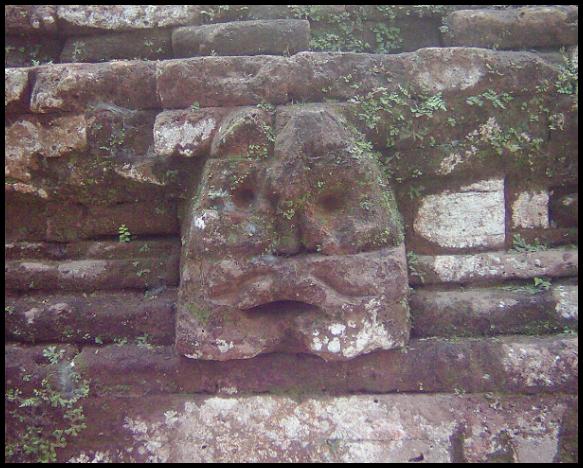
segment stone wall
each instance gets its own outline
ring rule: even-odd
[[[5,349],[6,461],[147,461],[412,462],[577,461],[578,388],[578,91],[577,6],[564,6],[194,5],[9,6],[5,6]]]

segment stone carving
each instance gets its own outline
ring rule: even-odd
[[[249,358],[261,353],[276,351],[313,353],[327,360],[343,360],[378,349],[389,349],[404,346],[410,336],[407,298],[408,283],[401,222],[393,194],[371,149],[338,113],[322,105],[279,107],[277,113],[255,108],[240,108],[224,118],[214,137],[199,189],[186,208],[182,231],[181,283],[178,308],[176,346],[179,352],[191,358],[218,360]]]

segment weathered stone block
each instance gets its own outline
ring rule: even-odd
[[[547,190],[540,191],[522,191],[517,194],[512,206],[512,213],[511,224],[513,228],[549,228],[549,194]]]
[[[558,285],[552,287],[552,294],[553,298],[556,302],[555,311],[557,318],[570,325],[578,326],[578,286],[568,285]]]
[[[6,289],[23,290],[37,289],[46,290],[80,290],[89,291],[103,289],[136,289],[154,288],[162,286],[176,286],[178,282],[178,250],[176,245],[167,245],[167,253],[163,256],[154,256],[146,248],[137,254],[133,248],[126,249],[125,256],[123,250],[113,260],[103,253],[101,247],[108,247],[120,250],[119,242],[97,242],[92,244],[95,249],[84,256],[75,256],[71,258],[47,259],[23,259],[8,261],[5,266],[6,279],[5,283]],[[127,257],[132,252],[132,256]]]
[[[58,28],[56,14],[56,5],[5,5],[5,27],[6,33],[22,34],[23,33],[32,33],[55,34]]]
[[[37,65],[49,62],[58,62],[60,53],[62,48],[62,40],[57,38],[33,36],[9,36],[5,38],[5,67],[19,67]]]
[[[244,21],[229,23],[220,23],[196,27],[184,27],[175,29],[172,34],[172,45],[176,57],[191,57],[197,55],[242,55],[283,54],[290,55],[309,48],[310,24],[307,20],[277,20],[267,21],[262,20],[258,21]]]
[[[174,339],[174,305],[176,301],[176,289],[162,290],[149,297],[140,292],[127,291],[111,292],[97,292],[87,296],[67,294],[31,294],[19,297],[8,297],[6,304],[7,313],[5,317],[6,335],[10,340],[39,342],[46,341],[85,343],[93,344],[98,340],[105,343],[134,341],[138,336],[146,336],[148,341],[153,344],[171,344]]]
[[[504,184],[503,179],[490,179],[462,187],[457,192],[447,191],[438,194],[424,196],[421,200],[414,222],[414,230],[416,234],[441,247],[462,249],[467,248],[499,248],[504,246],[505,238],[505,217]]]
[[[102,34],[95,36],[69,37],[66,41],[60,57],[60,62],[98,62],[119,59],[158,60],[172,58],[171,30],[145,30],[119,33]]]
[[[22,240],[43,240],[46,235],[46,203],[35,193],[22,193],[22,187],[17,188],[20,190],[9,191],[8,188],[14,185],[25,185],[18,183],[12,185],[6,186],[5,193],[5,242],[14,242]]]
[[[66,449],[64,459],[73,462],[287,462],[291,463],[336,462],[344,463],[371,462],[381,463],[392,462],[403,463],[423,460],[431,463],[480,462],[484,463],[497,460],[503,452],[505,460],[520,462],[552,462],[558,454],[560,427],[567,420],[576,398],[568,396],[547,396],[534,398],[522,396],[414,395],[357,395],[334,397],[306,398],[299,402],[290,396],[208,397],[177,396],[169,397],[151,396],[140,399],[94,399],[85,404],[88,417],[94,423],[83,440]],[[103,408],[110,408],[111,415],[104,413]],[[216,425],[218,419],[225,423]]]
[[[412,321],[412,335],[416,337],[441,336],[461,336],[548,333],[562,331],[568,321],[554,312],[555,305],[559,309],[559,302],[548,292],[531,287],[507,287],[505,288],[478,288],[463,290],[434,291],[422,288],[416,289],[410,298]],[[571,315],[572,309],[568,293],[566,293],[562,308],[566,315]],[[559,286],[570,292],[572,287]]]
[[[67,33],[90,32],[98,30],[119,31],[141,29],[159,28],[190,24],[200,24],[200,6],[196,5],[57,5],[57,13],[61,29]]]
[[[8,122],[5,131],[5,176],[28,182],[31,178],[31,172],[39,168],[39,158],[57,158],[78,153],[83,153],[87,147],[86,121],[84,115],[44,116],[27,115]]]
[[[146,62],[125,62],[121,61],[102,64],[75,64],[43,66],[36,69],[36,81],[32,90],[31,111],[40,113],[57,112],[69,112],[79,110],[84,110],[91,105],[108,104],[133,109],[148,109],[160,107],[155,89],[155,64]]]
[[[414,274],[409,278],[413,284],[456,283],[464,283],[484,281],[496,281],[514,279],[523,279],[548,276],[555,277],[576,276],[578,272],[578,251],[566,249],[548,249],[550,250],[524,253],[497,252],[469,255],[455,255],[417,256],[414,269],[420,274]]]
[[[525,8],[496,10],[491,9],[462,11],[456,11],[450,14],[447,19],[448,33],[445,37],[447,45],[458,46],[487,47],[501,49],[547,47],[553,47],[576,44],[578,29],[578,8],[574,6],[534,6]]]
[[[256,111],[228,117],[215,137],[226,141],[213,147],[217,157],[207,161],[200,190],[186,210],[182,236],[184,245],[176,344],[178,351],[194,358],[222,360],[244,358],[279,349],[315,353],[329,360],[346,359],[377,349],[388,349],[401,346],[407,341],[408,327],[401,222],[390,187],[384,183],[378,162],[370,152],[358,145],[358,136],[350,130],[340,116],[322,106],[296,106],[278,114],[273,135],[274,150],[239,156],[231,154],[230,127],[262,114]]]
[[[9,69],[5,68],[5,113],[27,112],[29,108],[29,98],[30,94],[29,85],[29,69]]]
[[[554,226],[571,228],[578,227],[578,194],[577,187],[569,186],[571,187],[559,187],[551,190],[550,196],[550,214],[551,222]]]
[[[157,114],[154,129],[154,148],[157,155],[166,157],[176,155],[187,157],[199,157],[208,153],[210,149],[211,142],[227,110],[217,108],[213,109],[174,111],[168,111]]]

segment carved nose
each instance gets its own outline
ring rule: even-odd
[[[278,204],[276,212],[275,233],[275,254],[288,256],[300,254],[306,247],[302,245],[301,226],[301,221],[302,215],[300,207],[292,201],[283,201]]]

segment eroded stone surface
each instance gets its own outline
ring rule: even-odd
[[[428,284],[453,282],[458,283],[467,283],[473,281],[487,281],[528,278],[547,276],[553,277],[576,276],[578,271],[578,251],[566,249],[549,249],[551,250],[523,253],[498,252],[470,255],[452,255],[418,256],[416,269],[421,275],[412,275],[411,282],[415,284],[424,283]]]
[[[111,30],[124,30],[167,27],[188,24],[198,24],[200,20],[200,7],[196,5],[57,5],[57,13],[61,27],[66,31]]]
[[[556,301],[555,311],[559,318],[569,323],[578,324],[578,286],[559,285],[552,288],[552,292],[553,296]]]
[[[36,342],[51,341],[86,343],[93,344],[97,342],[110,343],[116,341],[120,343],[132,342],[138,337],[145,336],[151,344],[171,344],[174,339],[174,305],[176,301],[176,289],[166,289],[162,287],[146,296],[142,292],[126,291],[107,292],[101,291],[86,296],[69,294],[29,294],[20,297],[8,296],[6,303],[8,312],[5,317],[5,334],[11,340]]]
[[[69,461],[216,462],[408,462],[422,460],[428,462],[487,462],[495,459],[501,450],[508,451],[508,459],[517,462],[530,461],[536,452],[539,461],[552,462],[559,449],[559,432],[574,397],[548,396],[535,399],[523,396],[387,395],[361,395],[335,398],[311,398],[298,402],[290,398],[268,396],[195,398],[183,396],[162,399],[155,397],[141,399],[138,404],[112,399],[90,400],[87,410],[95,425],[88,439],[95,441],[92,445],[79,444],[68,451]],[[115,413],[107,423],[108,431],[103,431],[104,420],[98,409],[104,405],[113,408]]]
[[[78,110],[84,110],[91,105],[102,103],[133,109],[148,109],[160,107],[155,89],[155,64],[146,62],[127,62],[121,61],[102,64],[76,64],[56,65],[40,67],[36,72],[36,80],[32,91],[31,104],[31,111],[39,113],[60,112],[68,112]]]
[[[244,155],[233,154],[230,133],[237,135],[246,122],[262,127],[253,113],[226,120],[216,137],[221,141],[211,146],[218,156],[207,162],[200,192],[188,208],[183,227],[183,255],[179,312],[177,323],[177,349],[190,357],[221,360],[251,357],[259,353],[282,349],[311,352],[328,359],[346,359],[376,349],[390,349],[405,344],[408,334],[404,253],[400,220],[392,193],[384,181],[374,156],[358,145],[357,135],[348,130],[344,121],[330,110],[319,106],[289,108],[277,116],[275,130],[268,128],[257,134],[262,138]],[[273,152],[266,146],[264,132],[274,144]]]
[[[25,182],[31,179],[31,171],[40,167],[37,157],[44,158],[54,158],[61,157],[75,153],[82,153],[87,147],[86,119],[84,115],[59,116],[55,117],[40,117],[28,114],[8,123],[5,132],[5,176]]]
[[[5,5],[5,24],[6,32],[19,34],[24,33],[55,33],[57,30],[56,5]]]
[[[310,24],[307,20],[276,20],[272,21],[242,21],[230,23],[220,23],[196,27],[185,27],[175,29],[172,34],[173,49],[176,57],[190,57],[196,55],[239,55],[286,54],[290,55],[303,50],[307,50],[309,46]]]
[[[5,112],[8,113],[20,111],[26,111],[28,108],[28,97],[29,85],[28,81],[29,71],[26,69],[5,69]]]
[[[446,36],[446,42],[453,46],[494,47],[498,49],[548,47],[577,44],[578,18],[578,8],[574,6],[534,6],[525,8],[496,10],[492,9],[474,10],[464,10],[452,12],[447,18],[448,32]]]
[[[512,205],[512,227],[517,228],[549,228],[549,193],[545,190],[540,191],[525,191],[521,192],[517,195],[516,199]]]
[[[459,192],[446,191],[442,193],[423,197],[414,222],[414,228],[417,233],[428,240],[437,244],[442,247],[459,248],[474,248],[479,247],[498,248],[504,246],[505,234],[504,183],[503,179],[491,179],[461,187]]]

